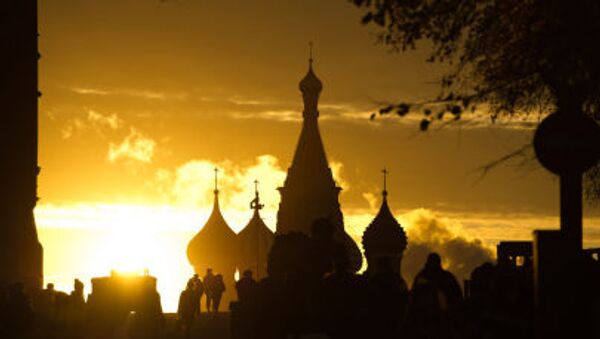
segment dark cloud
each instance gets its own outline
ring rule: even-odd
[[[471,239],[461,234],[461,230],[447,219],[439,218],[432,213],[424,210],[418,210],[410,214],[410,226],[407,230],[408,236],[408,247],[404,255],[402,266],[402,273],[408,284],[412,284],[414,277],[424,265],[427,255],[432,252],[436,252],[441,255],[444,267],[455,275],[461,284],[464,279],[468,278],[472,270],[486,261],[490,262],[494,260],[492,251],[478,239]]]

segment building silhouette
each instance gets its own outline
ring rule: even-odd
[[[0,56],[0,98],[3,120],[0,126],[0,162],[2,166],[0,173],[0,288],[15,282],[22,282],[27,289],[40,289],[43,282],[43,270],[42,247],[38,240],[33,210],[37,202],[37,177],[40,171],[37,160],[38,144],[38,67],[38,41],[37,0],[19,0],[11,3],[9,7],[0,11],[0,41],[4,49]]]
[[[274,240],[274,234],[265,224],[260,215],[260,211],[264,205],[260,203],[260,200],[257,186],[255,186],[255,196],[250,205],[254,212],[252,217],[245,228],[237,235],[238,239],[238,253],[239,257],[237,267],[241,272],[248,269],[255,272],[255,279],[261,279],[267,275],[266,267],[269,252]],[[254,185],[257,185],[257,180]]]
[[[401,274],[401,263],[404,252],[407,246],[407,238],[404,230],[395,218],[389,208],[387,200],[387,170],[384,169],[384,188],[382,194],[382,203],[378,213],[365,230],[363,234],[362,241],[368,265],[367,270],[367,275],[372,275],[377,274],[383,263],[388,263],[392,265],[391,270],[396,273]]]
[[[350,258],[352,270],[358,271],[362,264],[362,256],[356,244],[345,231],[343,217],[338,199],[341,189],[334,181],[331,169],[328,163],[318,125],[318,101],[323,85],[312,69],[313,60],[311,55],[308,72],[299,84],[299,88],[302,93],[304,104],[302,129],[292,162],[289,168],[284,185],[278,189],[281,195],[281,199],[277,216],[276,233],[302,232],[309,235],[312,223],[319,218],[328,218],[336,228],[335,239],[343,243]]]
[[[203,228],[192,238],[188,245],[187,252],[187,256],[189,261],[198,275],[202,276],[208,268],[212,268],[215,274],[222,274],[225,282],[227,292],[224,297],[225,301],[229,300],[229,296],[234,290],[234,276],[236,268],[237,254],[237,236],[224,219],[219,207],[219,192],[217,182],[217,176],[218,170],[215,169],[214,205],[210,216]],[[226,301],[223,305],[227,305]]]

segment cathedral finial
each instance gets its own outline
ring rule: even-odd
[[[264,204],[260,204],[260,202],[258,188],[259,181],[257,180],[254,181],[255,189],[255,197],[250,204],[251,209],[254,209],[256,212],[264,207]]]
[[[308,71],[304,78],[299,82],[299,88],[302,93],[304,102],[304,109],[303,114],[304,118],[312,118],[310,119],[318,118],[318,99],[323,86],[322,82],[318,78],[315,74],[313,68],[313,42],[309,41],[309,64]]]
[[[383,170],[382,169],[383,177],[383,191],[382,193],[384,198],[386,198],[388,193],[387,190],[387,176],[389,173],[389,172],[385,166]]]
[[[214,169],[214,193],[217,194],[219,193],[218,186],[218,174],[219,170],[216,166]]]

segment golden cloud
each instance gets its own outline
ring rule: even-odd
[[[107,158],[109,162],[114,163],[120,160],[124,160],[145,163],[151,163],[155,153],[156,143],[154,140],[144,135],[136,129],[132,127],[130,128],[130,132],[120,144],[110,143]]]

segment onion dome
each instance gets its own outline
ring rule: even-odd
[[[314,93],[318,94],[322,91],[323,85],[320,79],[315,74],[312,66],[313,62],[312,56],[309,60],[309,69],[307,73],[303,79],[299,82],[299,88],[302,93]]]
[[[250,208],[254,210],[253,216],[247,225],[238,235],[238,244],[239,258],[237,266],[241,271],[246,270],[252,270],[257,280],[268,275],[266,270],[268,255],[274,240],[274,234],[266,225],[260,216],[259,212],[264,206],[260,201],[257,186],[258,182],[255,180],[255,197],[250,204]]]
[[[235,269],[235,265],[236,235],[224,219],[220,210],[218,197],[219,193],[216,184],[216,178],[217,170],[215,170],[215,179],[214,202],[213,210],[208,220],[204,226],[192,239],[188,244],[187,253],[188,259],[198,274],[204,273],[207,268],[213,268],[215,272],[233,276]]]
[[[389,208],[387,200],[386,180],[384,176],[383,202],[377,215],[369,225],[363,234],[362,242],[365,251],[365,255],[369,263],[370,268],[376,264],[373,262],[382,257],[396,258],[400,259],[407,246],[407,238],[404,230],[394,217]],[[383,175],[388,175],[385,169]],[[397,268],[399,271],[399,264]]]
[[[303,79],[299,82],[299,88],[302,93],[304,104],[304,109],[303,114],[304,118],[311,118],[316,119],[319,115],[317,106],[318,104],[319,97],[323,87],[321,80],[316,76],[313,69],[312,46],[312,41],[310,47],[309,68],[307,73]]]

